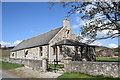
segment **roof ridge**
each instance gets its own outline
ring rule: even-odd
[[[42,35],[51,31],[53,31],[57,29],[64,27],[62,26],[51,30],[44,33],[42,33],[33,37],[27,39],[24,41],[31,39],[39,36]]]

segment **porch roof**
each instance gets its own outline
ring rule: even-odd
[[[94,45],[90,45],[83,43],[81,43],[81,42],[69,39],[66,39],[62,40],[58,42],[53,45],[52,46],[52,47],[64,45],[75,46],[82,46],[95,47]]]
[[[63,45],[76,46],[87,46],[87,44],[79,42],[80,41],[77,41],[69,39],[65,39],[63,40],[62,40],[58,42],[53,45],[52,46],[52,47],[57,46]]]

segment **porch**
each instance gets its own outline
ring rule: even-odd
[[[65,57],[69,57],[73,60],[71,61],[85,61],[83,60],[88,61],[96,61],[95,50],[95,46],[87,45],[87,44],[72,40],[68,39],[63,39],[65,40],[62,40],[58,42],[51,46],[54,47],[55,51],[56,58],[55,61],[59,61],[58,58],[58,48],[57,47],[59,47],[59,49],[62,51],[63,59],[67,58]]]

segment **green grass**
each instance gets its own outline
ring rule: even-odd
[[[23,65],[10,63],[6,62],[1,62],[0,60],[0,68],[4,69],[5,70],[14,69],[19,67],[23,67]]]
[[[116,56],[119,56],[120,54],[120,52],[112,53]]]
[[[51,64],[49,64],[48,67],[49,69],[46,71],[54,71],[55,69],[54,70],[55,65]],[[56,65],[56,70],[58,70],[65,67],[63,66],[65,65]]]
[[[120,61],[120,59],[107,57],[98,57],[97,56],[96,61]]]
[[[83,73],[77,72],[67,72],[62,75],[57,78],[92,78],[94,77]]]
[[[118,79],[119,78],[106,77],[105,77],[101,75],[99,75],[95,76],[83,73],[79,72],[67,72],[58,77],[58,80],[60,78],[97,78],[97,79],[98,80],[98,78],[106,79],[112,79],[110,78],[114,79]],[[87,80],[88,80],[89,79],[87,79]]]

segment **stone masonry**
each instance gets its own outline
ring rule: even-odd
[[[20,59],[8,58],[2,58],[2,61],[12,63],[21,64],[25,66],[26,67],[37,70],[42,71],[46,71],[47,69],[47,64],[46,59],[40,60],[24,59]]]
[[[65,67],[64,65],[65,69],[65,72],[81,72],[93,75],[100,75],[109,76],[116,77],[120,77],[120,66],[119,62],[85,62],[71,61],[70,60],[68,61],[69,60],[65,61],[65,65],[64,63]]]

